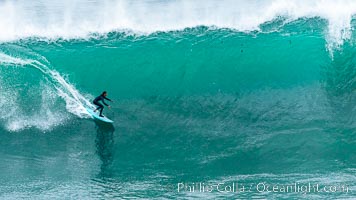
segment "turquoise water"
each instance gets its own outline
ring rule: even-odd
[[[188,26],[185,18],[177,22],[177,27],[167,25],[170,15],[154,31],[133,23],[124,30],[121,25],[112,30],[92,31],[84,36],[78,29],[62,26],[66,33],[40,25],[43,21],[34,18],[35,25],[4,32],[0,37],[0,144],[0,171],[0,199],[123,199],[127,198],[208,199],[350,199],[355,198],[356,165],[355,128],[355,77],[356,73],[355,20],[349,22],[351,29],[341,28],[342,36],[334,32],[332,20],[318,17],[292,19],[280,17],[259,24],[258,29],[244,30],[240,22],[219,24],[220,20],[208,18],[200,13],[203,22],[211,20],[212,24]],[[108,97],[114,100],[110,110],[105,108],[104,113],[115,122],[112,126],[92,120],[84,108],[104,90],[108,91]],[[158,6],[169,10],[170,1],[143,1],[139,6],[126,3],[130,9],[154,10]],[[296,184],[303,187],[309,184],[326,187],[328,191],[307,191],[281,192],[280,187]],[[0,3],[0,10],[7,8],[27,10],[24,2],[17,3]],[[225,187],[234,184],[247,187],[246,191],[230,192]],[[198,190],[201,185],[210,186],[220,183],[219,188],[210,192]],[[263,190],[262,184],[279,187],[277,192]],[[195,4],[187,8],[190,17],[194,16]],[[154,15],[147,16],[148,23],[158,16]],[[216,5],[208,1],[206,10]],[[35,3],[36,9],[43,10],[40,3]],[[219,6],[228,5],[228,0]],[[226,16],[220,13],[221,21]],[[338,190],[330,193],[332,187]],[[131,27],[137,25],[138,31]]]

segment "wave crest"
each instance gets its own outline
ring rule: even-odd
[[[247,0],[199,1],[180,0],[176,1],[151,1],[147,0],[139,1],[119,0],[111,1],[92,1],[78,0],[72,1],[67,0],[63,1],[40,1],[36,3],[25,1],[10,1],[0,2],[0,41],[6,41],[32,37],[57,38],[85,38],[94,33],[101,34],[119,30],[131,30],[135,32],[147,34],[159,31],[181,30],[188,27],[205,26],[214,26],[222,28],[229,28],[241,31],[260,31],[260,26],[281,16],[286,18],[288,22],[297,20],[301,18],[311,18],[318,17],[328,21],[326,39],[334,46],[342,45],[344,40],[350,39],[352,35],[352,19],[356,12],[356,3],[352,0],[292,0],[288,1],[280,0],[246,1]]]

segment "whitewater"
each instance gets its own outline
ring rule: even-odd
[[[4,41],[32,37],[57,38],[85,38],[92,34],[103,34],[113,31],[129,31],[145,34],[161,31],[181,30],[188,27],[209,26],[234,29],[240,31],[259,31],[262,24],[272,21],[281,17],[284,24],[301,18],[319,18],[327,20],[328,26],[327,36],[330,41],[341,45],[343,39],[350,39],[352,27],[351,22],[352,18],[356,13],[356,6],[354,0],[321,0],[307,1],[261,0],[245,1],[241,0],[237,1],[230,0],[216,1],[211,0],[205,1],[108,1],[90,1],[80,0],[72,1],[67,0],[59,2],[38,1],[34,2],[22,1],[2,1],[0,9],[0,27],[2,31],[0,40]]]

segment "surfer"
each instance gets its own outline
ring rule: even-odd
[[[113,102],[112,100],[106,97],[107,96],[107,92],[105,90],[101,95],[95,98],[93,102],[96,106],[99,106],[93,111],[96,112],[98,110],[100,110],[100,117],[105,117],[102,114],[104,107],[100,102],[100,101],[109,108],[111,107],[107,104],[106,104],[104,100],[109,100],[107,101]]]

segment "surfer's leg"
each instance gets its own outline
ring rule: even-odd
[[[92,102],[98,107],[93,111],[96,112],[98,110],[103,109],[104,106],[100,103],[98,102]]]
[[[93,101],[93,104],[97,106],[99,106],[97,102],[95,101]],[[97,111],[99,107],[98,107],[94,110],[92,111],[96,112]]]
[[[93,111],[96,112],[97,110],[101,110],[105,107],[101,106],[99,106]]]
[[[100,111],[100,116],[103,117],[102,113],[104,108],[105,107],[101,105],[100,109],[99,107]]]
[[[101,103],[97,102],[94,102],[94,104],[98,106],[94,112],[98,110],[100,111],[100,116],[103,117],[102,113],[104,108],[104,107]]]

